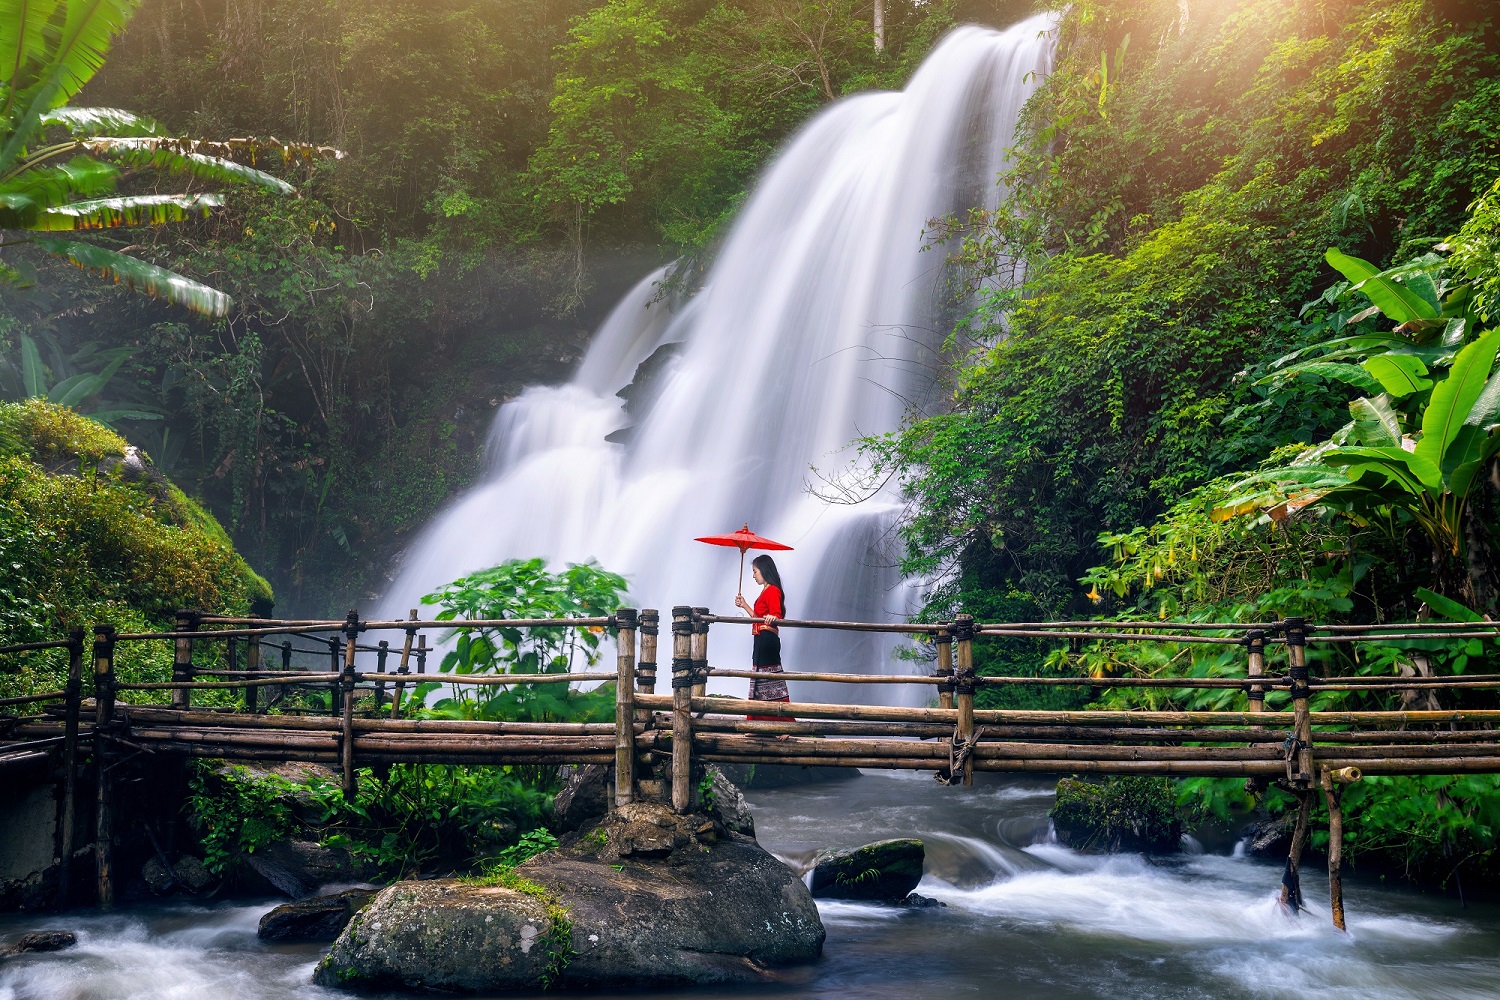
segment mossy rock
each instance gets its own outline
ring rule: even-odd
[[[925,859],[925,846],[919,839],[893,839],[876,842],[851,850],[832,850],[823,852],[815,859],[810,888],[815,898],[900,902],[912,892],[922,877]]]
[[[1095,853],[1138,852],[1158,854],[1175,852],[1179,849],[1183,825],[1177,806],[1175,790],[1169,779],[1150,777],[1116,777],[1097,784],[1067,777],[1059,781],[1056,791],[1056,801],[1050,814],[1059,841],[1077,850]]]

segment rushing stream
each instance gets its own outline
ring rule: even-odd
[[[1500,996],[1500,909],[1346,880],[1350,934],[1332,930],[1316,869],[1304,879],[1310,910],[1298,919],[1281,914],[1275,901],[1280,867],[1225,854],[1195,854],[1150,861],[1137,856],[1084,857],[1045,841],[1051,785],[1043,780],[993,779],[969,790],[939,787],[923,774],[866,773],[851,781],[753,793],[750,797],[762,845],[795,864],[823,846],[852,846],[889,836],[919,836],[928,844],[927,873],[918,891],[946,902],[947,908],[911,910],[826,902],[819,907],[829,934],[821,962],[789,972],[783,985],[768,988],[648,994],[685,1000],[714,996],[896,1000],[939,994],[1038,1000],[1150,998],[1322,998],[1326,1000],[1468,1000]],[[255,926],[265,906],[153,906],[102,916],[82,912],[39,919],[12,914],[0,919],[0,944],[24,930],[53,927],[77,930],[81,944],[69,952],[0,960],[0,1000],[229,1000],[334,1000],[345,995],[308,985],[320,946],[266,946],[255,938]]]

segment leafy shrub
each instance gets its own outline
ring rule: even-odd
[[[548,813],[551,797],[520,780],[509,767],[472,767],[429,765],[394,765],[383,775],[361,768],[356,798],[348,802],[338,782],[321,777],[298,782],[273,774],[259,774],[244,768],[201,763],[192,779],[189,816],[200,835],[209,870],[224,871],[245,855],[271,842],[288,838],[311,839],[372,860],[387,877],[466,869],[486,859],[500,859],[512,865],[557,843],[540,825]],[[532,831],[518,838],[520,829]]]

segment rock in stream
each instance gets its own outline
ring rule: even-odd
[[[704,815],[677,816],[660,803],[637,803],[624,807],[587,833],[530,860],[500,879],[399,882],[385,889],[351,921],[313,977],[320,985],[356,988],[410,988],[474,992],[535,989],[540,986],[599,989],[700,984],[751,984],[774,980],[776,967],[810,961],[820,956],[825,934],[811,895],[795,873],[752,841]]]

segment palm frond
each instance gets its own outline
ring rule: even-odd
[[[51,109],[41,116],[41,125],[64,127],[74,138],[90,138],[102,135],[143,137],[160,135],[163,129],[154,119],[116,108],[62,106]],[[0,0],[2,5],[7,0]]]
[[[94,153],[139,169],[153,169],[171,173],[185,174],[202,180],[233,184],[238,183],[252,184],[280,194],[296,193],[293,185],[264,171],[222,157],[141,143],[137,138],[121,137],[96,137],[86,141],[87,148]],[[189,141],[173,139],[174,143]]]
[[[138,0],[68,0],[62,7],[63,16],[59,26],[54,3],[44,28],[44,46],[26,66],[39,63],[39,76],[33,80],[26,79],[25,66],[11,78],[4,110],[11,126],[0,151],[0,169],[8,168],[42,128],[42,115],[70,99],[100,68],[112,37],[123,29],[138,5]]]
[[[284,164],[295,162],[309,163],[321,159],[341,159],[347,154],[335,147],[281,141],[273,136],[265,139],[251,137],[222,140],[212,140],[154,136],[150,137],[127,137],[92,140],[84,144],[99,152],[129,148],[155,150],[168,150],[183,154],[198,154],[229,159],[235,157],[248,158],[252,164],[264,157],[279,156]],[[96,149],[91,143],[101,143]]]
[[[45,29],[57,8],[59,0],[0,0],[0,75],[0,83],[8,88],[7,107],[23,70],[43,55],[45,47]]]
[[[233,302],[230,296],[216,289],[168,270],[118,252],[83,243],[54,239],[37,239],[36,244],[48,252],[68,260],[80,267],[104,275],[132,289],[162,300],[180,305],[206,316],[221,317],[227,314]]]
[[[85,157],[77,157],[63,165],[33,168],[0,183],[0,228],[30,229],[41,214],[46,209],[67,203],[72,198],[102,195],[113,190],[120,171],[115,166]]]
[[[141,225],[157,225],[184,221],[194,216],[207,217],[212,209],[223,206],[223,197],[216,194],[153,194],[94,199],[49,207],[41,212],[35,222],[26,228],[34,231],[59,232]]]

